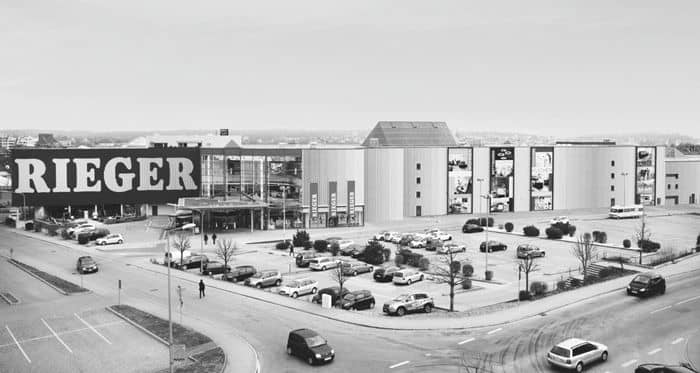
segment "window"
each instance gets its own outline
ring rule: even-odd
[[[668,190],[672,189],[671,188],[671,184],[668,184],[667,187]]]
[[[615,162],[613,159],[611,162],[611,167],[614,167],[615,166]]]
[[[422,192],[418,191],[416,193],[416,198],[421,198],[421,193]]]
[[[675,188],[677,191],[678,188],[678,184],[675,184]]]
[[[615,173],[611,173],[611,177],[610,175],[611,179],[615,179]]]
[[[610,190],[614,192],[615,191],[615,187],[616,186],[612,185],[610,186]]]
[[[416,170],[421,170],[421,165],[420,163],[416,163]]]
[[[610,203],[611,206],[615,206],[615,198],[611,198]]]
[[[178,147],[182,148],[186,148],[187,147],[187,143],[185,142],[178,142]]]
[[[416,184],[421,184],[421,179],[422,178],[418,177],[416,179]]]
[[[422,209],[420,205],[417,205],[416,208],[416,216],[421,216],[422,214]]]

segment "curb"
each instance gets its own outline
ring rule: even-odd
[[[143,327],[114,309],[110,306],[106,307],[106,309],[118,317],[126,321],[138,329],[142,331],[167,347],[169,346],[169,343]]]
[[[36,274],[30,271],[14,262],[14,259],[10,260],[10,259],[6,260],[16,267],[27,273],[55,290],[65,296],[69,296],[70,294],[54,285],[50,283]]]
[[[11,306],[17,305],[21,303],[21,301],[13,295],[14,298],[18,300],[17,301],[16,303],[11,302],[5,295],[3,292],[0,292],[0,298],[1,298]]]

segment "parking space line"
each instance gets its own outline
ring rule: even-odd
[[[678,338],[670,343],[673,345],[677,344],[683,341],[685,339],[683,338]]]
[[[680,305],[686,303],[699,299],[700,299],[700,296],[696,296],[676,303],[676,305]]]
[[[111,345],[112,344],[105,336],[100,333],[91,325],[86,321],[80,317],[77,313],[74,313],[74,314],[78,320],[79,320],[89,328],[96,334],[100,337],[107,343]]]
[[[648,352],[648,355],[653,355],[663,350],[661,348],[657,348],[655,349],[654,349]]]
[[[620,365],[625,368],[637,362],[637,360],[635,359],[631,360],[630,360],[622,364]]]
[[[489,335],[493,334],[502,330],[502,328],[498,328],[493,330],[492,330],[487,333]]]
[[[30,359],[18,342],[14,335],[10,329],[6,324],[6,328],[16,345],[19,349],[25,358],[28,362],[28,363],[32,363]]]
[[[49,325],[42,317],[41,320],[44,324],[56,338],[72,355],[73,351],[70,348],[58,335]]]
[[[407,364],[411,362],[409,361],[404,361],[393,365],[389,367],[389,369],[393,369]]]
[[[459,342],[458,345],[462,345],[473,341],[476,339],[474,338],[469,338],[469,339]]]
[[[52,334],[20,340],[17,341],[21,344],[40,340],[45,339],[53,338]],[[57,333],[59,335],[63,335],[80,332],[90,329],[85,327],[75,329],[62,331]],[[96,328],[103,328],[114,325],[122,324],[126,322],[119,320],[121,321],[116,321],[95,325],[93,326]],[[2,348],[13,345],[15,343],[9,343],[1,345],[0,344],[0,348]]]
[[[650,312],[650,314],[652,314],[662,311],[672,308],[672,306],[668,305],[670,306],[663,307],[661,308]]]

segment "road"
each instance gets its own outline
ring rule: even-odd
[[[329,372],[468,372],[455,365],[455,358],[463,358],[470,364],[493,369],[478,371],[509,372],[527,372],[550,371],[543,357],[547,350],[558,341],[575,335],[605,343],[610,347],[610,360],[591,371],[630,372],[635,363],[621,367],[632,360],[676,362],[687,358],[682,355],[687,348],[697,362],[700,351],[691,350],[700,325],[700,298],[696,298],[700,279],[697,275],[671,280],[665,296],[648,299],[631,298],[621,294],[612,294],[539,318],[499,328],[446,332],[436,331],[424,332],[386,331],[362,328],[279,307],[210,287],[206,299],[198,300],[195,281],[175,280],[172,286],[182,285],[186,290],[184,299],[183,322],[209,335],[229,352],[229,371],[234,372],[243,365],[232,352],[239,347],[231,345],[234,336],[240,335],[253,345],[260,357],[263,372],[306,372],[311,370]],[[83,276],[84,285],[102,298],[116,300],[118,279],[123,279],[122,301],[162,316],[167,316],[166,279],[163,275],[129,265],[133,258],[121,257],[87,248],[79,250],[19,236],[7,229],[1,228],[0,237],[3,248],[14,247],[16,258],[49,272],[79,283],[80,278],[72,272],[76,258],[84,252],[96,258],[101,265],[99,274]],[[287,334],[291,329],[309,326],[324,335],[336,350],[337,358],[333,364],[311,369],[302,361],[287,356],[284,351]],[[174,320],[178,321],[177,300],[173,299]],[[652,356],[647,354],[658,349]]]

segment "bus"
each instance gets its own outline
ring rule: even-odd
[[[638,205],[624,206],[611,206],[609,214],[609,218],[615,219],[630,218],[637,218],[641,217],[644,213],[644,209],[643,205],[637,204]]]

